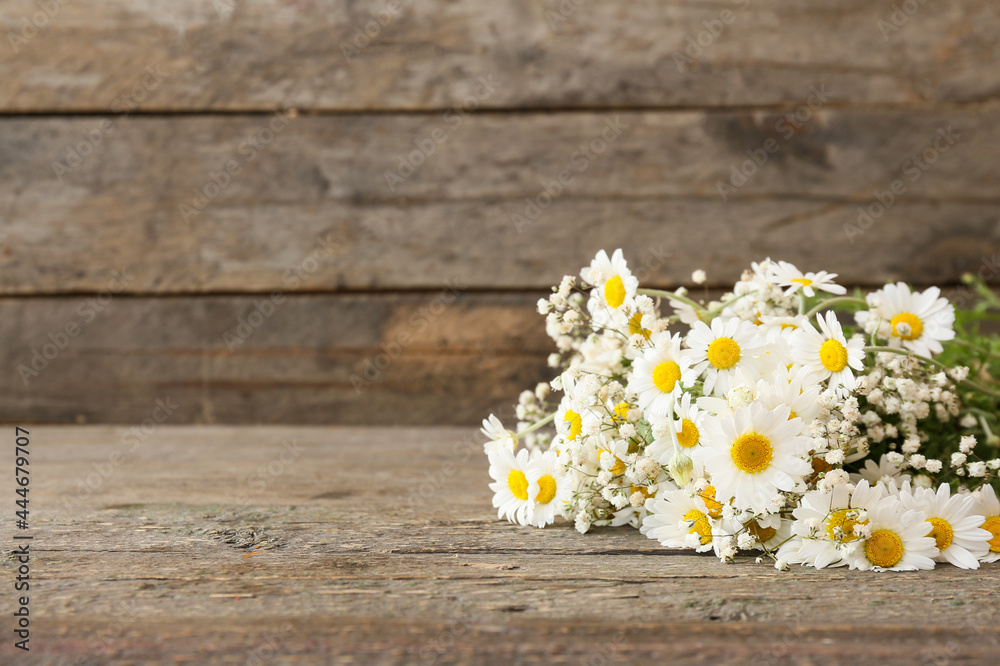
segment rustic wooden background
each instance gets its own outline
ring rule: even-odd
[[[0,420],[134,423],[163,417],[173,423],[472,423],[547,374],[544,359],[551,349],[532,303],[565,272],[574,272],[600,248],[622,247],[650,286],[683,285],[694,268],[707,267],[713,287],[732,281],[749,261],[767,255],[837,272],[847,284],[876,285],[895,278],[954,285],[965,269],[997,273],[1000,130],[1000,6],[987,0],[922,3],[893,0],[683,2],[675,0],[503,2],[433,0],[357,3],[340,0],[79,0],[66,4],[0,0],[0,377]],[[573,180],[532,222],[518,230],[512,218],[565,169],[575,169]],[[851,238],[844,228],[896,180],[905,188],[862,235]],[[723,202],[717,184],[766,144],[778,149]],[[612,124],[621,130],[592,160],[578,153]],[[954,139],[923,171],[911,161],[946,134]]]

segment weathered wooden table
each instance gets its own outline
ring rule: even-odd
[[[104,427],[35,427],[31,429],[31,652],[14,650],[9,629],[14,595],[11,583],[4,584],[4,629],[0,660],[3,664],[300,663],[407,664],[504,663],[516,664],[709,663],[998,663],[1000,565],[972,573],[945,566],[925,574],[884,575],[798,569],[786,574],[746,559],[728,567],[711,558],[664,550],[632,530],[600,530],[582,537],[568,525],[539,530],[498,522],[490,505],[487,469],[478,438],[468,429],[233,427],[157,427],[146,431]],[[13,544],[12,521],[3,516],[3,549]],[[4,492],[13,510],[13,487],[4,471]],[[7,556],[2,564],[9,582],[17,565]]]

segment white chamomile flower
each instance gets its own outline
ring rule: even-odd
[[[556,412],[555,423],[558,434],[562,435],[567,442],[574,442],[580,437],[583,427],[583,417],[580,413],[584,411],[579,405],[574,405],[568,396],[564,396]]]
[[[896,491],[899,485],[910,480],[910,475],[902,473],[902,466],[893,462],[887,455],[883,454],[877,465],[872,459],[866,459],[864,467],[859,474],[851,474],[852,483],[863,479],[874,485],[881,482],[891,491]]]
[[[749,366],[756,370],[757,361],[756,357],[764,351],[765,340],[757,335],[756,325],[734,318],[724,322],[717,318],[712,320],[711,327],[701,322],[694,322],[686,340],[690,348],[685,354],[695,371],[704,375],[704,393],[723,397],[729,390],[734,378]]]
[[[809,319],[804,315],[790,315],[786,316],[768,315],[760,315],[761,324],[759,326],[760,333],[770,342],[778,338],[783,338],[788,339],[797,330],[804,327],[809,326]]]
[[[899,498],[905,508],[923,512],[930,527],[926,535],[934,538],[939,554],[934,558],[937,562],[948,562],[963,569],[979,569],[979,561],[989,550],[990,532],[980,528],[984,521],[984,516],[975,513],[976,499],[971,495],[951,495],[950,486],[943,482],[935,493],[932,489],[916,488],[912,492],[900,491]]]
[[[780,261],[771,264],[769,278],[772,283],[782,287],[786,287],[785,296],[791,295],[800,289],[806,297],[815,297],[815,290],[821,290],[829,293],[841,295],[846,293],[846,289],[842,286],[835,284],[832,280],[837,277],[837,273],[828,273],[824,271],[803,273],[792,264],[784,261]]]
[[[528,482],[527,495],[533,501],[529,504],[528,519],[529,523],[537,527],[541,528],[554,522],[556,515],[561,511],[567,497],[569,489],[568,479],[560,475],[558,461],[554,451],[550,451],[535,456],[529,461],[525,473]]]
[[[740,549],[745,550],[755,549],[769,551],[773,551],[790,538],[792,521],[782,518],[778,515],[752,517],[741,521],[732,521],[728,524],[724,524],[723,530],[739,534],[738,542],[741,542]]]
[[[864,368],[864,341],[856,337],[849,341],[845,338],[841,325],[832,311],[817,315],[820,331],[808,325],[796,331],[791,337],[792,357],[795,362],[808,368],[823,379],[829,379],[829,388],[837,390],[839,395],[845,396],[855,389],[855,379],[852,369],[861,372]]]
[[[638,279],[633,276],[627,265],[621,249],[616,249],[610,259],[604,249],[598,252],[590,266],[581,270],[581,276],[585,282],[594,286],[588,308],[596,325],[605,325],[614,321],[618,309],[627,302],[631,302],[635,298],[638,287]]]
[[[782,366],[775,371],[768,382],[758,382],[757,399],[765,408],[772,410],[782,405],[786,405],[791,409],[790,418],[799,418],[802,422],[803,434],[808,433],[809,426],[819,413],[820,407],[819,398],[822,388],[817,377],[810,368],[803,366],[794,366],[790,368]]]
[[[529,452],[523,448],[515,454],[512,449],[501,447],[489,453],[489,474],[495,481],[488,486],[494,492],[493,506],[498,509],[498,517],[522,525],[530,524],[531,499],[529,499],[529,482],[527,476],[529,465]]]
[[[512,451],[516,448],[517,439],[515,433],[504,428],[500,420],[495,415],[490,414],[489,418],[483,420],[481,431],[489,440],[484,445],[484,451],[488,454],[502,448]]]
[[[818,568],[842,566],[846,563],[841,546],[858,540],[859,536],[854,529],[856,525],[868,525],[867,513],[888,496],[883,485],[870,486],[867,481],[861,481],[852,492],[844,485],[834,486],[829,492],[813,491],[805,493],[798,507],[793,510],[795,522],[792,528],[795,538],[780,550],[780,555],[788,561]]]
[[[903,347],[915,353],[927,356],[942,352],[941,342],[954,339],[954,307],[945,299],[940,297],[940,290],[934,286],[922,292],[911,292],[910,287],[901,281],[896,284],[888,284],[881,290],[871,293],[866,297],[872,310],[855,313],[857,322],[863,326],[872,318],[879,318],[888,325],[888,346]]]
[[[709,509],[701,498],[687,490],[674,490],[667,492],[661,492],[648,506],[649,513],[643,522],[640,532],[667,547],[676,548],[692,548],[699,552],[705,552],[713,549],[713,534],[717,531],[718,523],[710,514]]]
[[[985,555],[980,557],[980,562],[994,562],[1000,560],[1000,502],[992,485],[986,484],[979,489],[975,495],[977,503],[975,512],[985,517],[982,528],[990,533],[991,537],[988,542],[989,548]]]
[[[922,512],[905,509],[898,499],[890,496],[886,501],[880,502],[866,512],[868,521],[864,526],[865,537],[852,543],[845,557],[850,568],[857,570],[892,571],[904,571],[930,569],[934,568],[934,558],[938,552],[933,538],[927,536],[926,516]]]
[[[627,388],[637,396],[639,408],[645,413],[668,414],[672,412],[675,401],[684,386],[690,386],[695,381],[696,373],[690,369],[687,358],[681,351],[681,336],[664,331],[655,335],[651,339],[653,346],[634,361]]]
[[[807,459],[811,444],[810,438],[799,435],[802,421],[790,417],[790,409],[785,405],[771,411],[756,403],[736,409],[732,417],[714,419],[707,422],[704,435],[706,447],[702,459],[716,489],[717,498],[723,502],[731,498],[738,509],[751,509],[759,513],[766,512],[771,501],[781,491],[791,491],[802,488],[802,478],[812,472],[812,466]]]

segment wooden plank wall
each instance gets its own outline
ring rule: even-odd
[[[545,356],[552,350],[532,303],[566,272],[574,273],[600,248],[623,247],[648,285],[684,285],[694,268],[705,267],[715,288],[732,281],[749,261],[768,255],[840,273],[845,284],[876,285],[895,279],[954,285],[962,272],[991,264],[999,247],[1000,6],[987,0],[946,2],[764,0],[587,2],[581,1],[392,0],[360,4],[341,0],[78,0],[72,3],[0,1],[0,390],[0,420],[135,423],[169,410],[171,423],[473,423],[546,375]]]

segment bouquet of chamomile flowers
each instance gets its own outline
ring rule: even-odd
[[[780,570],[791,564],[883,571],[931,569],[938,561],[969,569],[1000,559],[1000,501],[995,488],[1000,467],[1000,439],[997,435],[1000,392],[1000,338],[980,333],[980,322],[996,317],[1000,302],[981,280],[968,276],[959,295],[969,306],[959,311],[933,287],[918,292],[900,281],[868,294],[849,295],[829,272],[804,272],[784,261],[755,263],[720,300],[696,299],[683,288],[671,292],[641,289],[619,249],[610,257],[602,250],[578,278],[568,276],[537,306],[557,347],[548,362],[560,374],[519,397],[516,430],[508,430],[493,414],[483,424],[498,517],[542,528],[564,517],[583,534],[595,526],[630,526],[667,547],[711,551],[725,562],[741,551],[771,558]],[[691,279],[703,285],[706,273],[697,270]]]

